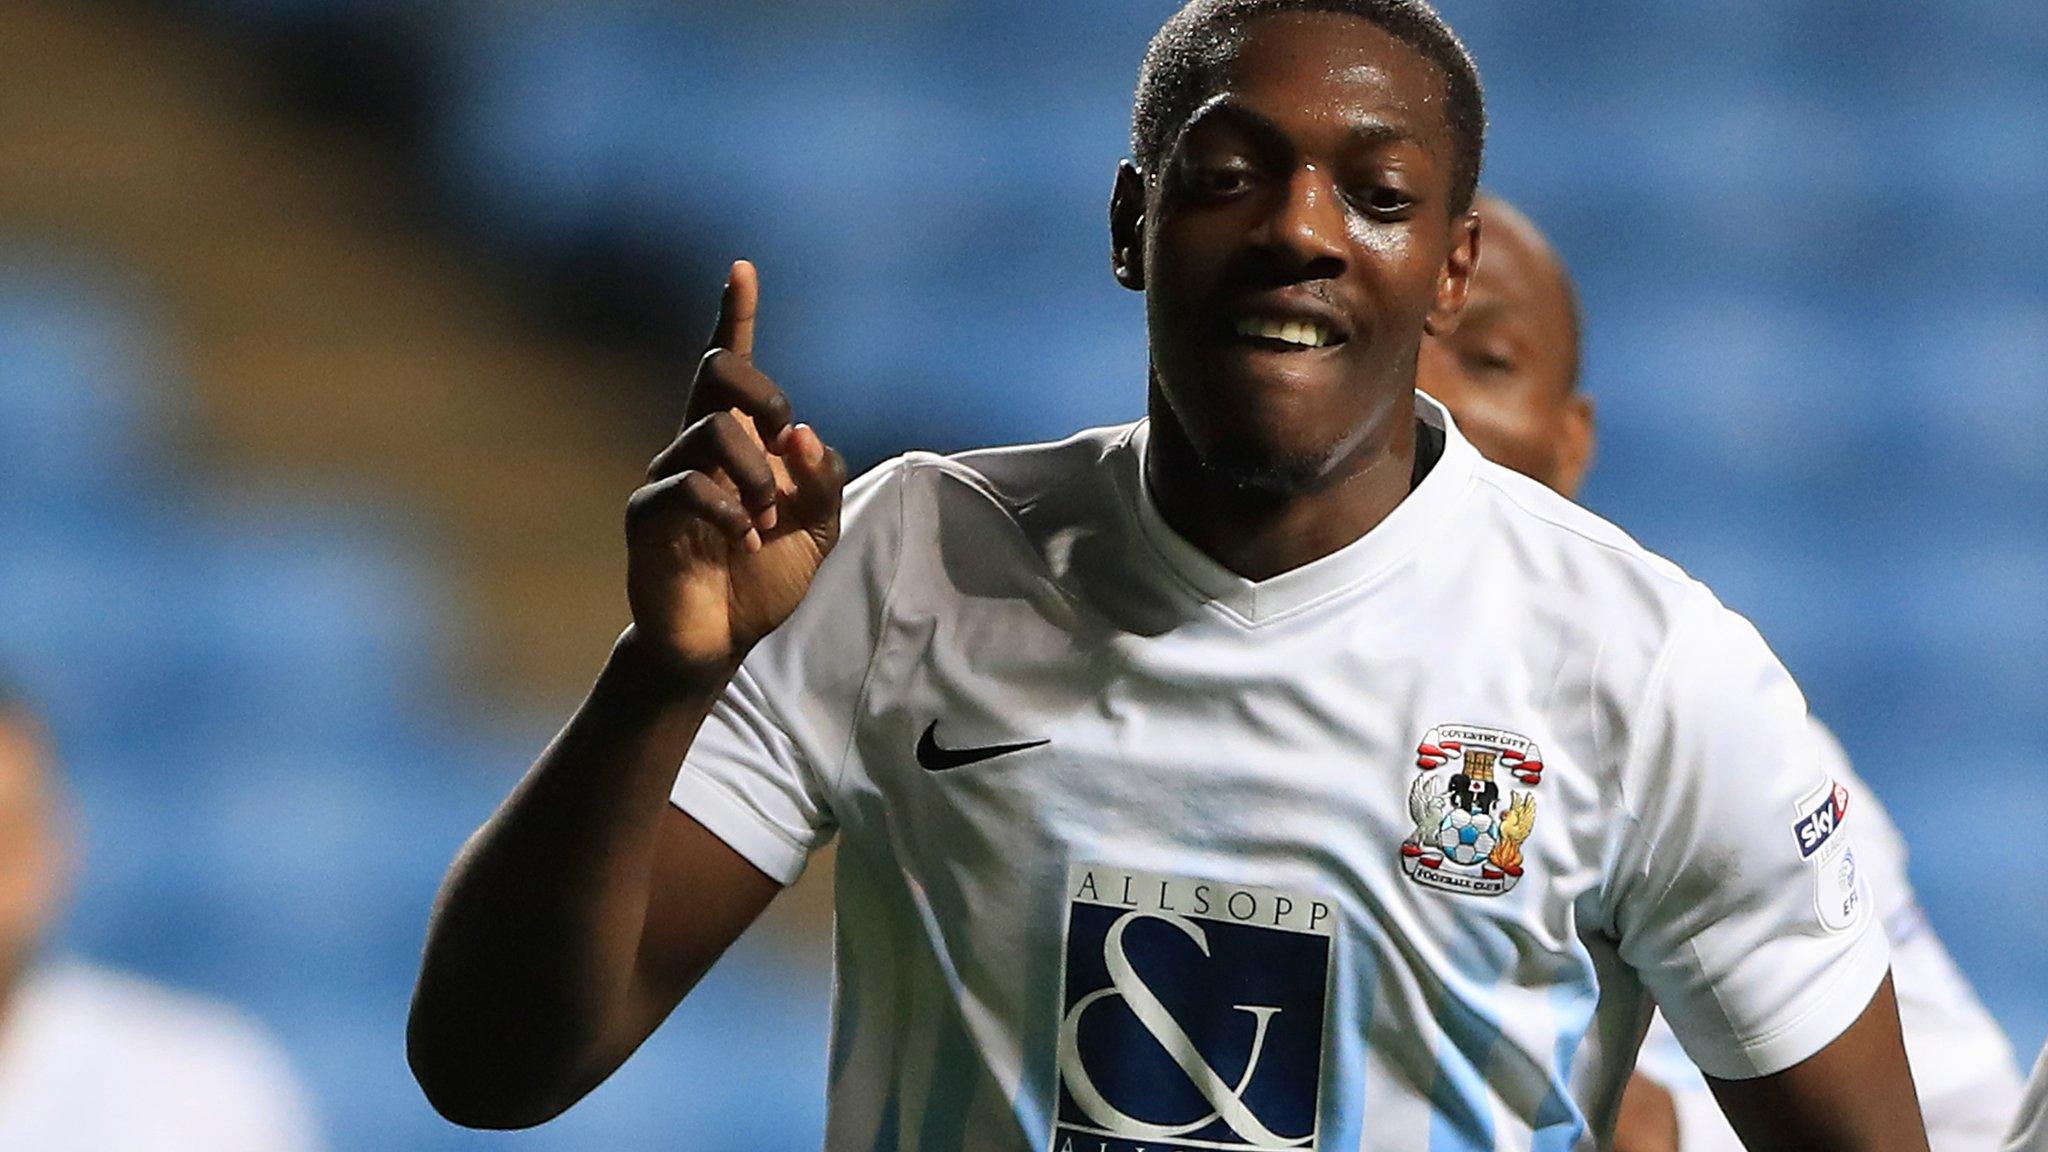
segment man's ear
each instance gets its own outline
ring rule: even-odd
[[[1110,226],[1112,245],[1112,269],[1117,282],[1128,289],[1143,292],[1144,286],[1145,177],[1130,159],[1119,162],[1110,207]]]
[[[1459,315],[1465,304],[1472,276],[1480,257],[1481,223],[1476,211],[1468,210],[1463,216],[1452,222],[1453,240],[1438,282],[1431,310],[1425,319],[1424,330],[1431,336],[1444,337],[1455,331]]]
[[[1568,399],[1559,445],[1555,488],[1569,498],[1575,499],[1593,460],[1597,438],[1596,408],[1593,399],[1584,393],[1575,391]]]

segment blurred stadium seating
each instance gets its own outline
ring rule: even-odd
[[[1581,278],[1603,438],[1588,502],[1708,581],[1763,628],[1899,819],[1932,919],[2025,1052],[2048,1036],[2048,925],[2037,912],[2048,875],[2048,231],[2037,206],[2048,198],[2048,6],[1975,0],[1938,6],[1798,0],[1521,5],[1444,0],[1486,74],[1494,123],[1487,180],[1547,226]],[[435,497],[431,466],[378,475],[374,451],[292,477],[289,449],[265,457],[260,485],[220,464],[219,441],[261,436],[191,382],[175,276],[94,234],[23,238],[0,203],[0,655],[54,712],[89,835],[70,946],[245,1003],[279,1029],[315,1084],[339,1149],[806,1147],[821,1128],[827,976],[783,936],[747,941],[625,1073],[555,1126],[518,1138],[462,1133],[433,1119],[404,1072],[401,1023],[428,902],[444,864],[538,746],[572,682],[598,659],[612,602],[588,597],[523,669],[544,686],[526,697],[470,675],[464,654],[521,594],[540,618],[570,592],[616,580],[616,555],[596,546],[545,559],[583,573],[568,583],[489,581],[514,544],[476,560],[448,525],[503,489]],[[1106,276],[1105,205],[1138,56],[1172,3],[471,3],[419,6],[392,0],[190,0],[137,6],[239,53],[323,48],[348,61],[403,45],[411,167],[450,234],[415,241],[437,253],[462,240],[506,273],[591,265],[692,337],[727,258],[752,255],[765,274],[762,357],[821,429],[863,463],[898,450],[1044,438],[1142,410],[1143,308]],[[515,525],[573,513],[603,541],[655,431],[514,498]],[[593,379],[534,410],[645,412],[645,400]],[[503,431],[450,416],[422,451],[472,461]],[[590,458],[588,431],[548,450]],[[515,341],[488,365],[538,356]],[[547,506],[555,488],[599,495]]]

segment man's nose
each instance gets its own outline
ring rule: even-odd
[[[1328,175],[1315,165],[1301,165],[1289,177],[1262,228],[1258,241],[1288,273],[1299,279],[1333,278],[1345,269],[1347,245],[1346,218],[1341,196]]]

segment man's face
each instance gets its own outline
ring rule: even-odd
[[[0,994],[4,994],[25,968],[56,906],[60,883],[60,853],[53,825],[53,798],[49,794],[48,771],[43,741],[31,722],[0,711]]]
[[[1450,213],[1453,143],[1444,112],[1445,84],[1434,64],[1368,22],[1339,14],[1293,14],[1256,20],[1221,67],[1220,81],[1142,183],[1143,224],[1131,220],[1137,177],[1127,169],[1119,185],[1119,252],[1142,252],[1141,265],[1119,271],[1127,284],[1145,289],[1154,384],[1165,409],[1154,416],[1172,420],[1203,464],[1241,486],[1285,492],[1307,490],[1339,475],[1359,448],[1378,446],[1406,430],[1417,351],[1427,325],[1447,323],[1460,305],[1476,242],[1470,220]]]
[[[1471,281],[1467,303],[1454,330],[1423,342],[1418,386],[1445,404],[1465,435],[1489,459],[1538,480],[1567,496],[1574,496],[1590,461],[1593,431],[1591,402],[1577,390],[1578,335],[1561,263],[1526,218],[1499,200],[1483,197],[1478,205],[1487,240]]]

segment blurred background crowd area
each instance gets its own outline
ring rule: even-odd
[[[1109,278],[1105,204],[1142,48],[1174,0],[412,3],[407,0],[0,0],[0,664],[24,680],[57,734],[86,854],[58,946],[235,1001],[273,1028],[311,1084],[335,1149],[787,1148],[814,1144],[821,1125],[829,974],[817,877],[725,963],[627,1070],[559,1123],[524,1136],[465,1134],[432,1117],[402,1065],[402,1022],[430,898],[446,863],[574,703],[624,618],[619,517],[646,459],[667,440],[727,262],[744,254],[762,266],[761,362],[859,466],[896,452],[1044,438],[1142,413],[1143,303]],[[1604,432],[1586,502],[1694,572],[1759,623],[1906,831],[1927,913],[2025,1055],[2048,1030],[2048,370],[2048,6],[2029,2],[1850,0],[1444,0],[1486,77],[1493,121],[1486,180],[1549,230],[1583,285],[1590,389]]]

